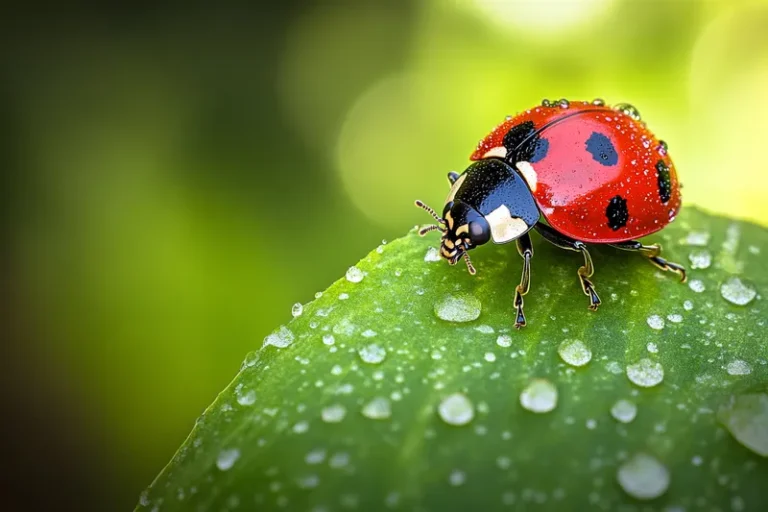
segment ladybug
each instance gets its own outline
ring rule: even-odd
[[[523,260],[522,278],[515,291],[516,328],[526,326],[522,299],[530,289],[530,267],[533,251],[529,230],[534,229],[547,241],[563,249],[580,252],[585,262],[577,271],[582,290],[589,299],[589,309],[595,311],[601,303],[591,278],[595,270],[586,244],[606,244],[619,249],[639,252],[661,270],[677,272],[684,283],[686,279],[685,267],[662,258],[659,244],[645,245],[637,239],[658,231],[674,220],[681,206],[680,183],[666,143],[653,135],[642,120],[637,109],[626,103],[608,107],[603,100],[570,102],[564,99],[552,102],[545,100],[538,106],[513,117],[509,116],[479,143],[470,157],[471,164],[462,174],[448,173],[450,188],[441,216],[419,200],[415,204],[429,213],[439,223],[420,229],[420,236],[435,230],[442,232],[440,255],[453,266],[464,257],[469,273],[476,274],[467,252],[488,242],[503,244],[514,241]]]

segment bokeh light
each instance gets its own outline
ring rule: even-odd
[[[590,23],[596,23],[608,16],[612,0],[467,0],[467,3],[475,8],[490,21],[498,24],[508,30],[516,30],[548,37],[552,32],[564,31]]]

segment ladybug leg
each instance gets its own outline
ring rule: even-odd
[[[540,222],[533,227],[546,240],[554,245],[563,249],[579,252],[583,255],[584,261],[584,265],[578,269],[578,275],[583,292],[589,297],[590,302],[589,309],[595,311],[600,306],[601,302],[593,284],[590,279],[594,273],[594,266],[590,255],[585,244],[583,242],[572,239],[558,232],[549,226]]]
[[[449,171],[447,175],[450,185],[453,185],[460,176],[459,174],[453,171]]]
[[[649,259],[650,262],[662,270],[667,271],[672,271],[678,273],[681,277],[681,282],[686,282],[687,278],[686,270],[683,266],[673,262],[669,262],[660,256],[662,248],[659,244],[655,244],[647,246],[638,241],[634,240],[615,244],[608,244],[614,247],[622,250],[639,252]]]
[[[516,319],[515,326],[518,330],[526,325],[526,321],[523,310],[523,296],[527,294],[530,288],[530,262],[533,255],[533,247],[529,236],[527,233],[516,240],[517,249],[524,261],[520,285],[516,286],[514,301],[514,305],[516,309]]]

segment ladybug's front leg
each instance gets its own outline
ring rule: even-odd
[[[584,258],[584,265],[578,269],[578,275],[583,292],[589,297],[590,303],[589,309],[596,310],[601,303],[601,301],[595,290],[593,283],[588,279],[594,274],[594,268],[591,257],[586,246],[583,242],[572,239],[558,232],[548,225],[539,222],[534,227],[542,236],[546,240],[558,247],[568,250],[581,252]]]
[[[516,318],[515,327],[519,329],[526,325],[526,321],[523,310],[523,296],[527,294],[530,288],[530,262],[533,255],[533,248],[528,232],[516,240],[517,249],[524,261],[520,285],[516,286],[514,301],[514,305],[516,309]]]

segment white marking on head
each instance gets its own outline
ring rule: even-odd
[[[466,174],[462,174],[453,184],[447,197],[445,202],[446,204],[454,200],[454,198],[464,180],[466,179]]]
[[[493,241],[498,244],[505,243],[518,238],[523,234],[529,230],[529,226],[520,217],[513,217],[506,205],[501,205],[496,209],[485,217],[489,224]]]
[[[521,161],[516,164],[517,169],[521,172],[529,187],[532,192],[535,192],[537,188],[537,174],[530,162],[525,161]]]
[[[504,159],[507,155],[507,149],[503,146],[499,146],[492,148],[485,153],[482,158],[487,158],[496,157]]]

